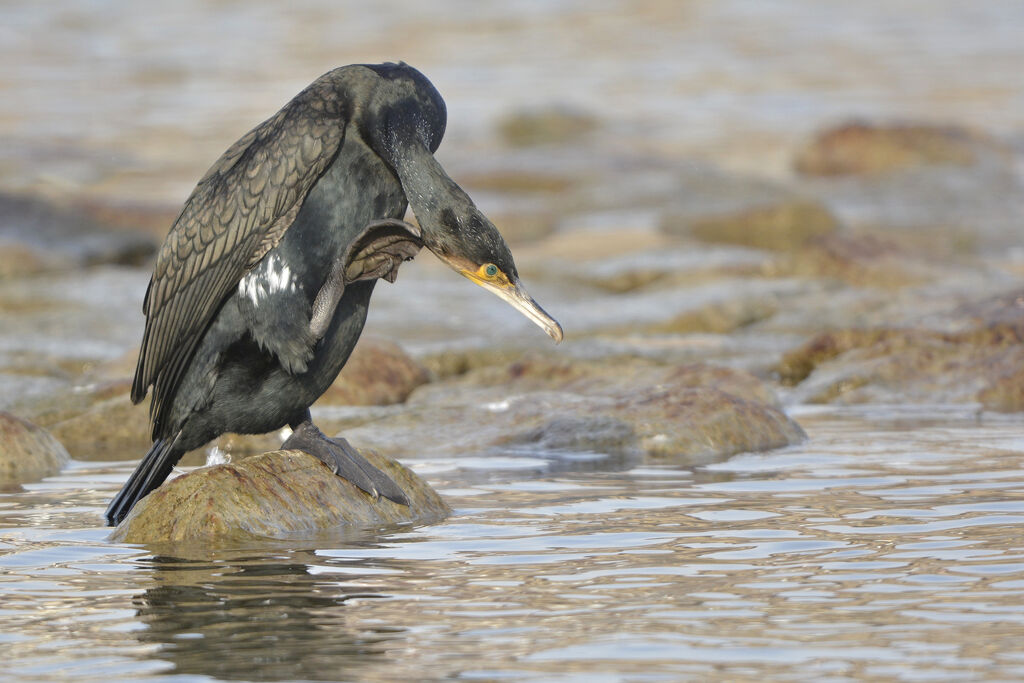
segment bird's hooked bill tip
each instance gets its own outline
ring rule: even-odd
[[[551,318],[551,324],[542,326],[545,331],[555,342],[557,344],[561,343],[564,337],[563,329],[560,324],[555,320]]]
[[[526,317],[544,330],[557,344],[563,340],[564,334],[561,325],[552,317],[530,296],[517,284],[516,284],[505,290],[497,290],[496,293],[518,310]]]
[[[483,288],[499,297],[541,328],[558,344],[563,340],[564,334],[560,323],[548,314],[525,290],[516,277],[510,278],[499,272],[495,275],[483,272],[483,266],[476,268],[449,257],[441,256],[453,269]]]

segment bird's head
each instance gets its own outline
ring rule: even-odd
[[[450,178],[433,156],[444,132],[446,112],[443,100],[429,81],[416,70],[402,64],[374,67],[381,79],[364,119],[363,134],[396,174],[420,226],[424,245],[440,259],[456,271],[513,306],[558,342],[564,337],[561,326],[528,295],[521,283],[511,252],[497,228],[475,205],[467,193]]]

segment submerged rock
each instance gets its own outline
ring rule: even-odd
[[[750,374],[727,368],[701,364],[667,366],[627,359],[612,363],[535,358],[499,367],[481,368],[456,379],[432,384],[415,393],[404,410],[344,431],[350,442],[393,453],[413,451],[453,457],[506,450],[509,446],[527,445],[544,450],[588,451],[612,456],[637,455],[669,459],[678,464],[700,464],[741,452],[776,448],[804,439],[802,429],[783,413],[771,388]]]
[[[34,482],[56,474],[71,460],[68,453],[58,440],[41,427],[8,413],[0,411],[0,490],[9,490],[25,483]]]
[[[975,162],[981,149],[995,146],[992,142],[960,127],[919,124],[878,125],[863,123],[849,123],[821,132],[797,154],[793,167],[801,174],[823,176],[876,174],[918,167],[938,165],[969,165]]]
[[[111,535],[112,542],[151,543],[193,541],[229,542],[263,538],[283,539],[308,538],[341,533],[355,529],[406,523],[428,523],[442,520],[450,511],[446,503],[423,479],[398,462],[371,452],[363,451],[364,457],[394,480],[408,497],[410,505],[404,506],[383,498],[376,500],[347,481],[335,475],[322,462],[303,452],[287,450],[264,453],[233,463],[200,468],[169,481],[139,502]]]

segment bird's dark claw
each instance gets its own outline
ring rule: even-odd
[[[347,480],[377,500],[382,496],[398,504],[409,505],[408,499],[394,481],[383,472],[369,463],[364,457],[343,438],[331,439],[325,436],[310,422],[304,422],[296,427],[291,436],[282,444],[282,449],[294,449],[306,452],[320,460],[330,467],[333,473]]]

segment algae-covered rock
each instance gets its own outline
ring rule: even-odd
[[[168,482],[140,501],[111,535],[112,542],[151,543],[190,541],[236,541],[257,538],[308,538],[339,533],[346,530],[404,523],[426,523],[440,520],[450,512],[446,503],[422,478],[395,461],[372,452],[362,451],[368,461],[391,477],[409,498],[410,506],[404,506],[383,498],[375,500],[349,482],[335,475],[319,460],[301,451],[286,450],[269,452],[243,459],[239,462],[199,468]]]
[[[58,473],[70,460],[68,453],[58,440],[41,427],[8,413],[0,411],[0,490],[9,490],[23,483],[34,482]]]
[[[786,383],[798,385],[793,398],[810,403],[920,402],[929,403],[980,402],[985,408],[1002,411],[1024,410],[1024,393],[1020,388],[1020,368],[1024,366],[1024,310],[1018,305],[1019,291],[963,307],[937,319],[943,329],[923,327],[884,327],[843,329],[821,333],[785,355],[778,368],[780,378]]]
[[[930,165],[969,165],[975,161],[980,147],[984,142],[979,136],[959,127],[916,124],[877,125],[864,123],[849,123],[821,132],[798,153],[794,163],[795,168],[800,174],[822,176],[874,174]]]

